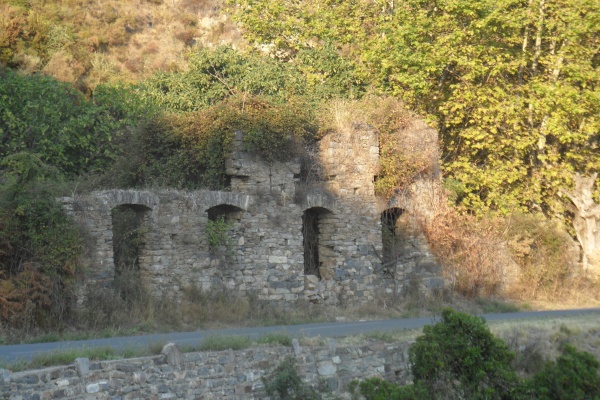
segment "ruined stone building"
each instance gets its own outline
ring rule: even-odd
[[[277,302],[293,302],[299,300],[330,304],[372,301],[377,294],[383,293],[403,295],[411,287],[426,290],[444,285],[423,235],[410,215],[419,199],[409,193],[385,204],[375,196],[373,184],[378,172],[379,146],[377,134],[368,126],[355,126],[351,132],[328,134],[300,159],[268,165],[253,154],[242,150],[242,132],[237,133],[232,153],[226,164],[226,171],[231,181],[230,191],[128,190],[108,190],[62,199],[66,210],[85,227],[92,250],[86,261],[85,286],[110,285],[115,277],[116,210],[126,209],[135,214],[139,225],[139,243],[135,266],[142,284],[154,294],[178,295],[187,286],[195,285],[205,290],[221,287],[257,294],[259,298]],[[434,137],[436,133],[422,125],[420,129]]]

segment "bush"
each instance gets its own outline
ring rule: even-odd
[[[38,156],[28,153],[17,153],[4,159],[0,164],[0,280],[0,321],[11,327],[27,331],[55,326],[68,318],[72,296],[71,290],[75,275],[79,267],[79,256],[83,249],[82,235],[67,217],[59,203],[55,200],[59,192],[60,175],[57,170],[43,163]]]
[[[460,293],[468,297],[491,296],[498,294],[502,289],[505,279],[506,273],[512,265],[512,260],[498,233],[498,227],[501,223],[501,219],[488,217],[478,218],[468,215],[461,215],[452,209],[447,209],[437,215],[424,226],[428,241],[434,254],[442,265],[444,274],[452,283],[454,288]]]
[[[509,248],[515,260],[519,265],[521,272],[522,291],[535,298],[541,295],[554,297],[569,286],[568,278],[572,271],[573,260],[577,259],[578,255],[572,239],[568,235],[566,229],[560,227],[556,222],[547,220],[544,216],[516,213],[507,218],[508,225],[505,235]]]
[[[317,392],[305,384],[298,374],[297,370],[296,361],[293,357],[288,357],[283,361],[267,376],[262,378],[267,393],[272,399],[291,400],[315,400],[320,398]]]
[[[529,380],[519,381],[511,364],[513,356],[503,341],[494,337],[486,326],[483,319],[446,309],[442,314],[442,321],[432,326],[425,326],[423,335],[419,337],[409,351],[409,359],[414,385],[401,386],[374,377],[360,382],[351,382],[350,389],[353,394],[359,393],[368,400],[399,399],[515,399],[566,400],[600,399],[600,362],[589,353],[579,351],[569,345],[565,346],[563,353],[555,362],[549,362]]]
[[[543,400],[571,400],[600,399],[600,373],[599,375],[600,362],[593,357],[590,353],[584,352],[580,352],[570,345],[566,345],[561,356],[554,362],[547,363],[542,370],[532,377],[525,385],[525,392],[521,398],[533,398]]]
[[[442,313],[442,321],[432,326],[424,326],[424,335],[420,336],[410,349],[409,360],[415,383],[423,384],[433,397],[441,392],[448,394],[459,393],[470,399],[482,398],[493,399],[507,398],[516,384],[517,378],[510,364],[514,356],[504,342],[494,337],[486,326],[484,319],[446,309]]]
[[[41,75],[24,76],[0,66],[0,157],[6,157],[15,153],[24,151],[36,154],[43,162],[55,167],[65,176],[72,177],[87,172],[103,171],[116,157],[119,153],[116,139],[131,126],[143,118],[142,104],[138,108],[132,107],[132,100],[125,105],[117,105],[134,94],[117,90],[100,90],[97,103],[88,100],[71,86]]]
[[[197,53],[190,55],[189,68],[186,72],[160,73],[141,83],[140,90],[142,95],[167,110],[175,112],[185,112],[196,111],[212,106],[229,97],[241,93],[245,93],[251,96],[256,95],[268,96],[283,101],[290,93],[299,94],[297,90],[285,90],[301,80],[298,72],[292,71],[289,65],[277,62],[267,57],[244,54],[228,46],[220,46],[213,50],[206,48],[199,49]],[[302,88],[302,84],[297,84],[298,89]]]
[[[360,382],[356,381],[352,381],[349,388],[351,393],[355,395],[359,393],[367,400],[387,400],[391,399],[398,400],[430,400],[430,393],[422,386],[420,384],[412,385],[399,386],[396,384],[388,382],[379,378],[370,378]]]

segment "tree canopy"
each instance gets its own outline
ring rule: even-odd
[[[460,205],[474,212],[493,210],[506,213],[516,209],[542,211],[548,215],[561,215],[565,203],[558,195],[559,188],[572,185],[573,172],[587,173],[600,168],[600,86],[600,10],[594,0],[553,1],[543,0],[518,1],[514,0],[404,0],[300,1],[278,0],[269,2],[247,0],[230,4],[248,39],[257,46],[270,48],[275,56],[286,59],[303,50],[333,45],[356,65],[372,85],[382,92],[401,97],[414,109],[427,115],[440,131],[444,171]]]

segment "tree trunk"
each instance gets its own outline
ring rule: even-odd
[[[586,178],[576,173],[574,179],[575,187],[572,193],[563,189],[563,193],[567,195],[575,207],[575,216],[573,222],[577,237],[582,249],[582,260],[583,268],[588,272],[600,276],[600,204],[595,203],[592,196],[593,188],[597,175],[595,172],[592,176]]]

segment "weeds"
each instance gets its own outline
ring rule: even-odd
[[[250,338],[243,336],[209,336],[201,341],[198,347],[198,351],[217,351],[230,349],[235,350],[242,350],[247,348],[251,346],[252,342]]]
[[[288,346],[292,346],[292,339],[287,333],[279,332],[281,333],[274,332],[276,333],[270,333],[259,337],[256,343],[262,345],[275,345]]]
[[[28,362],[23,361],[19,361],[9,364],[1,365],[1,367],[10,370],[14,372],[31,369],[37,369],[57,365],[64,365],[72,363],[78,358],[88,358],[91,360],[110,360],[119,358],[117,351],[111,347],[98,347],[100,348],[74,349],[62,350],[51,353],[38,355]],[[141,351],[134,353],[132,349],[130,353],[136,356],[148,355]]]
[[[263,383],[266,391],[269,396],[274,399],[289,400],[316,400],[320,398],[317,392],[306,384],[298,374],[296,360],[292,357],[288,357],[283,361],[267,376],[262,378]]]

